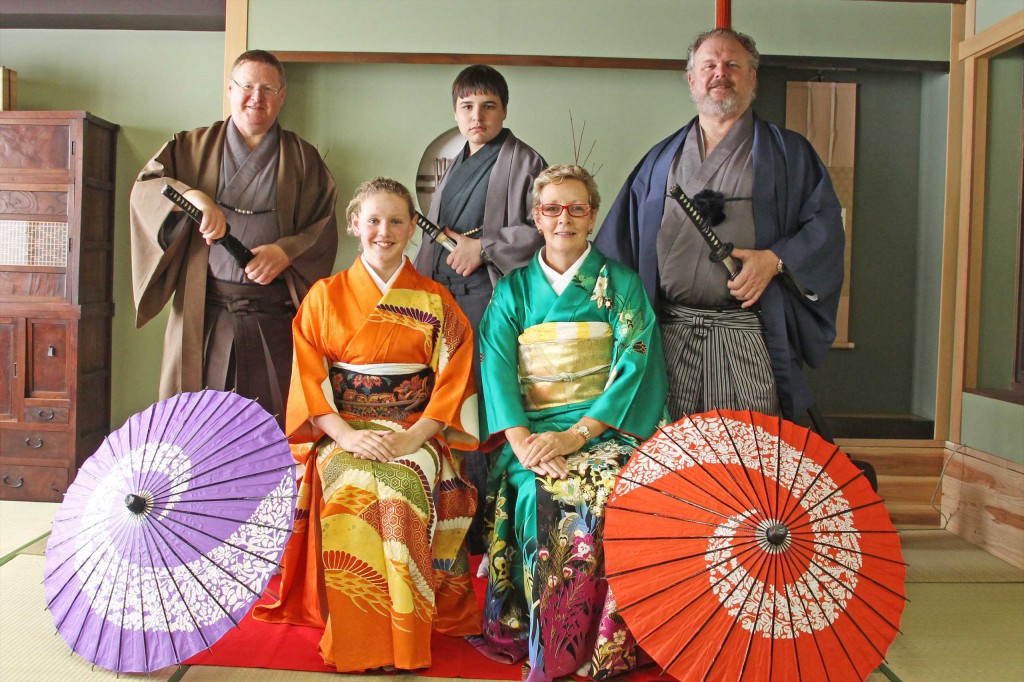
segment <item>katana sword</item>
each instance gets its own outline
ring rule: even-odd
[[[741,262],[731,257],[734,245],[728,242],[722,242],[713,230],[706,217],[683,191],[678,184],[674,184],[668,191],[668,195],[676,200],[693,223],[711,250],[709,259],[714,262],[721,262],[729,272],[729,280],[733,279],[739,274],[741,267]]]
[[[213,241],[213,243],[222,246],[233,258],[243,271],[246,265],[254,258],[254,254],[235,237],[230,234],[230,226],[226,225],[226,232],[224,236]],[[197,224],[202,222],[203,214],[201,210],[172,187],[166,183],[160,192],[169,200],[183,210],[186,215]]]
[[[457,242],[446,234],[441,228],[434,224],[421,214],[417,212],[416,217],[416,225],[433,241],[439,244],[449,252],[454,252]],[[500,269],[482,249],[481,251],[482,260],[496,271],[499,277],[503,277],[504,273]]]

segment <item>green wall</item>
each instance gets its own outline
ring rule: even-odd
[[[981,310],[978,361],[978,389],[1009,389],[1012,380],[1016,331],[1021,190],[1021,106],[1024,81],[1024,46],[1019,46],[990,59],[986,166],[984,196],[984,217]]]
[[[915,324],[917,317],[917,259],[920,157],[926,149],[930,155],[944,155],[945,135],[926,142],[924,149],[918,130],[921,124],[922,77],[917,73],[823,72],[827,80],[858,83],[850,321],[849,337],[855,348],[833,350],[822,367],[808,373],[821,410],[836,413],[910,413],[914,381]],[[785,121],[785,83],[789,80],[807,80],[814,72],[762,68],[757,111],[773,121]],[[940,195],[943,190],[943,176],[932,178]],[[930,228],[941,238],[941,219]],[[934,387],[935,374],[926,379]]]
[[[965,393],[963,397],[962,426],[960,442],[969,447],[1024,465],[1024,405],[997,400],[978,395]]]
[[[989,105],[986,171],[978,371],[978,389],[1008,389],[1012,379],[1019,270],[1021,178],[1021,105],[1024,82],[1024,46],[1018,46],[990,60],[989,79]],[[961,441],[967,446],[1024,464],[1024,406],[973,394],[964,394]]]
[[[115,217],[112,406],[112,427],[116,428],[130,415],[156,401],[165,315],[156,319],[140,330],[135,329],[130,264],[128,201],[134,177],[168,137],[176,131],[203,125],[221,117],[223,33],[138,31],[32,30],[0,30],[0,63],[18,72],[18,108],[22,110],[85,110],[121,126],[118,141]]]
[[[558,55],[665,58],[683,58],[689,40],[695,33],[715,26],[714,0],[445,0],[249,0],[249,44],[275,50],[311,50]],[[757,38],[765,54],[838,56],[947,61],[951,10],[944,4],[859,2],[844,0],[744,0],[732,4],[733,27]]]
[[[934,419],[936,403],[936,378],[938,369],[939,317],[941,286],[945,191],[945,140],[947,133],[948,75],[931,73],[922,75],[922,88],[919,141],[921,149],[919,169],[915,295],[913,371],[911,406],[912,414]]]
[[[980,32],[1016,13],[1021,12],[1023,8],[1020,0],[976,0],[976,31]]]

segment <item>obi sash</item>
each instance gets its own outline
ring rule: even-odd
[[[614,341],[611,326],[606,322],[548,322],[527,328],[519,337],[518,364],[520,389],[526,410],[534,411],[592,400],[601,394],[608,384]]]
[[[398,363],[385,363],[369,365],[354,365],[334,362],[328,371],[336,406],[340,414],[365,419],[382,418],[407,423],[411,416],[424,410],[431,396],[435,382],[435,373],[429,366]]]

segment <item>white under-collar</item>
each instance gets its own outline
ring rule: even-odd
[[[588,241],[586,249],[580,257],[563,273],[559,273],[549,266],[547,264],[544,259],[544,253],[547,247],[542,247],[537,256],[541,268],[545,278],[557,295],[561,295],[579,269],[591,251],[591,246]]]
[[[386,283],[381,277],[380,277],[366,259],[364,254],[359,254],[364,266],[367,271],[374,282],[378,287],[382,294],[386,292],[392,285],[405,266],[407,259],[404,253],[402,262],[398,268]]]

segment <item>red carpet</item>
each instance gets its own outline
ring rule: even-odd
[[[252,618],[250,612],[242,621],[238,627],[230,631],[209,650],[198,654],[184,662],[190,665],[198,665],[324,672],[337,672],[324,664],[318,652],[318,644],[321,634],[321,630],[307,627],[265,623]],[[419,675],[445,678],[472,678],[494,680],[521,680],[521,663],[510,665],[495,662],[480,654],[462,638],[446,636],[434,633],[431,643],[433,665],[427,669],[416,671]],[[649,667],[624,678],[636,682],[671,678],[658,676],[657,668]],[[487,580],[474,578],[474,585],[478,601],[482,603]],[[275,576],[268,585],[268,593],[277,594],[279,577]],[[473,557],[474,572],[479,561],[478,557]]]

